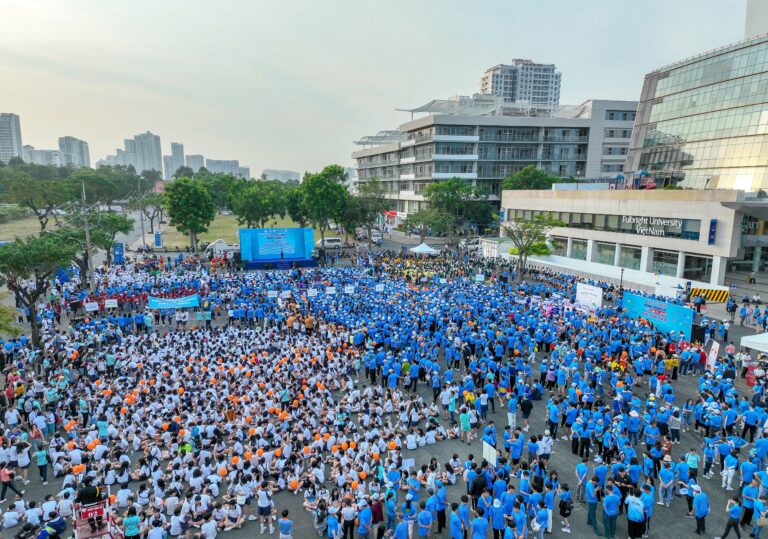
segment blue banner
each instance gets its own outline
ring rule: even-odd
[[[625,291],[622,303],[628,314],[633,317],[647,319],[659,331],[665,333],[672,331],[683,332],[686,340],[690,340],[692,326],[694,318],[694,311],[690,308],[659,300],[648,298],[631,293]]]
[[[124,259],[124,243],[120,242],[115,242],[117,243],[113,243],[113,262],[116,264],[123,264],[125,260]]]
[[[199,296],[197,293],[192,295],[180,298],[171,298],[149,297],[149,309],[172,309],[198,307],[199,305]]]
[[[157,248],[162,248],[163,246],[161,231],[160,232],[159,230],[154,232],[154,247]]]

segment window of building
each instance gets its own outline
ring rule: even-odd
[[[637,247],[622,245],[619,258],[620,266],[629,269],[639,270],[640,266],[642,251],[641,247]]]
[[[551,237],[549,241],[551,248],[552,254],[559,256],[566,256],[567,252],[567,238],[559,237]]]
[[[677,252],[660,250],[654,249],[652,255],[652,272],[670,276],[676,276],[677,272],[678,254]]]
[[[616,243],[607,243],[597,242],[595,250],[595,257],[594,261],[599,263],[613,265],[615,261],[615,257]]]
[[[571,254],[571,258],[582,260],[586,260],[587,256],[587,240],[572,240]]]
[[[692,280],[696,280],[705,282],[709,282],[711,278],[713,262],[712,258],[692,255],[686,255],[683,274],[683,278]]]

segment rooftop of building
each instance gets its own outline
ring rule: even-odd
[[[761,35],[741,40],[715,49],[691,56],[686,58],[661,67],[647,74],[646,77],[653,76],[682,67],[686,65],[698,62],[725,54],[739,49],[753,46],[759,43],[768,41],[768,34]]]

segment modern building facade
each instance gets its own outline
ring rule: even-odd
[[[281,182],[296,181],[300,181],[301,177],[299,172],[288,170],[264,169],[262,173],[262,177],[269,180],[276,180]]]
[[[51,166],[60,167],[65,165],[65,157],[62,151],[56,150],[35,149],[32,145],[24,145],[22,149],[22,156],[21,156],[25,163],[47,166]]]
[[[768,33],[768,3],[764,0],[747,0],[747,9],[745,25],[745,30],[744,39],[750,39]]]
[[[246,178],[250,178],[250,172],[249,167],[241,167],[238,160],[226,160],[206,159],[206,168],[210,173],[230,174],[237,177]]]
[[[205,166],[205,160],[204,155],[194,154],[192,155],[186,155],[185,160],[186,166],[190,168],[195,172],[199,171],[199,170]]]
[[[559,106],[561,77],[554,64],[541,64],[525,59],[513,59],[511,64],[501,64],[488,68],[480,79],[480,93],[484,94],[500,96],[508,103],[527,103],[536,108],[547,110],[553,110]]]
[[[173,176],[179,168],[185,165],[185,161],[184,148],[183,144],[172,142],[171,145],[171,156],[163,156],[164,175],[164,179],[168,180],[173,178]]]
[[[504,191],[502,198],[503,221],[530,220],[543,213],[558,219],[566,225],[550,229],[549,240],[555,258],[592,262],[594,266],[593,273],[600,274],[600,265],[719,285],[723,284],[728,261],[739,257],[744,236],[742,223],[751,204],[761,204],[742,191],[728,190],[663,190],[537,191]]]
[[[90,159],[89,146],[87,142],[71,136],[65,136],[58,139],[59,150],[63,157],[64,165],[78,168],[83,167],[90,167]]]
[[[505,177],[531,164],[562,178],[591,179],[608,179],[618,177],[624,168],[637,102],[592,100],[577,106],[563,107],[546,115],[532,116],[515,116],[497,115],[499,109],[490,109],[484,114],[432,114],[400,125],[402,140],[375,145],[351,154],[357,163],[358,185],[377,177],[385,184],[391,210],[401,219],[425,207],[423,192],[430,182],[457,177],[472,183],[490,193],[492,200],[499,200],[501,184]],[[464,104],[459,110],[466,111],[470,104]],[[364,138],[366,145],[372,144],[370,138]]]
[[[0,113],[0,161],[7,163],[12,157],[22,157],[23,150],[21,133],[20,120],[18,115],[11,113]]]
[[[652,72],[645,77],[624,175],[629,186],[640,187],[646,184],[667,185],[698,189],[731,189],[755,191],[768,189],[768,36],[763,35],[690,58]]]
[[[159,136],[155,135],[148,131],[148,132],[136,135],[131,139],[124,139],[124,150],[117,149],[115,155],[108,156],[97,162],[97,166],[105,165],[110,166],[126,166],[130,165],[134,167],[137,173],[153,170],[163,174],[163,163],[161,149],[161,141]]]

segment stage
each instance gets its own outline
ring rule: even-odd
[[[312,256],[314,249],[314,234],[311,228],[271,228],[269,229],[240,229],[239,233],[240,239],[241,259],[244,269],[248,270],[265,269],[276,269],[287,270],[292,268],[317,266],[317,262]]]
[[[246,261],[242,261],[244,270],[266,270],[273,269],[286,270],[296,268],[316,267],[318,264],[316,259],[312,258],[308,259],[267,259]]]

